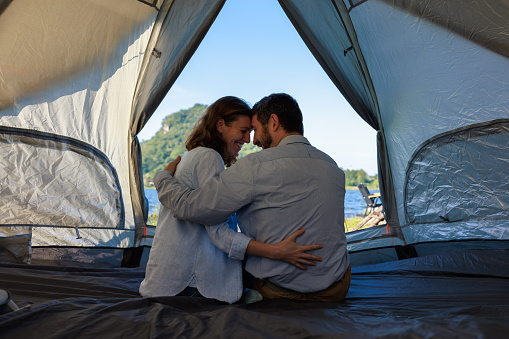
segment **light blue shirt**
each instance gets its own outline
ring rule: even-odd
[[[212,226],[176,219],[168,208],[163,197],[168,195],[160,184],[169,172],[164,171],[155,175],[154,181],[161,203],[157,227],[146,270],[146,276],[140,286],[140,294],[145,297],[166,296],[172,296],[179,293],[188,286],[196,287],[203,296],[232,303],[240,299],[243,290],[242,281],[242,263],[248,243],[251,239],[236,231],[236,223],[231,223],[235,230],[229,229],[227,219],[230,214],[218,219],[217,224]],[[176,181],[189,188],[194,189],[200,187],[224,170],[224,163],[220,155],[214,150],[202,147],[198,147],[185,154],[175,173]]]
[[[306,232],[296,240],[300,244],[323,244],[323,248],[312,252],[322,257],[322,261],[304,271],[284,262],[253,256],[248,256],[246,270],[258,278],[265,279],[283,287],[304,293],[316,292],[327,288],[342,277],[349,264],[344,227],[344,213],[345,179],[344,173],[328,155],[311,146],[307,139],[298,135],[291,135],[283,139],[277,147],[270,148],[247,156],[198,189],[194,190],[179,184],[167,170],[159,176],[159,184],[165,194],[159,195],[160,200],[170,207],[176,217],[202,224],[215,224],[237,210],[237,219],[242,232],[251,238],[261,242],[276,244],[301,228],[305,228]]]

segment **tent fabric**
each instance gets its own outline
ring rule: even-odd
[[[426,17],[427,11],[416,16],[406,5],[401,8],[377,1],[367,1],[351,10],[350,15],[356,27],[361,46],[376,90],[387,147],[395,192],[404,192],[405,172],[411,157],[421,144],[441,133],[492,120],[507,118],[509,60],[469,39],[456,33],[456,20],[450,20],[446,26],[435,25]],[[486,20],[480,18],[487,14],[482,4],[469,10],[469,19],[476,22],[469,27],[473,36],[479,32],[488,33],[491,25],[498,21],[498,15],[507,17],[509,13],[507,7],[499,13],[491,12]],[[402,194],[396,194],[396,201],[400,225],[405,225],[405,208]],[[426,6],[441,10],[439,2],[431,1]],[[461,6],[461,2],[456,2],[448,10],[452,13]],[[462,164],[472,163],[475,159],[462,159]],[[501,39],[498,34],[488,36],[495,41]],[[507,24],[503,29],[508,30]]]
[[[220,11],[225,2],[224,0],[220,1],[200,0],[202,1],[193,1],[192,5],[185,1],[165,1],[157,20],[147,50],[152,53],[146,55],[135,95],[132,122],[132,134],[137,135],[142,129],[186,65]]]
[[[0,19],[2,44],[15,36],[23,43],[8,49],[11,54],[1,58],[2,69],[11,62],[27,72],[13,71],[12,75],[27,83],[34,79],[41,82],[31,90],[27,90],[0,113],[0,125],[4,126],[1,142],[10,166],[0,166],[3,193],[0,197],[0,224],[2,228],[26,226],[31,245],[126,247],[134,245],[134,218],[129,187],[129,163],[126,145],[118,140],[128,141],[130,102],[123,99],[127,93],[133,94],[145,46],[149,38],[153,19],[157,11],[152,7],[137,1],[117,6],[123,8],[118,19],[108,24],[108,13],[116,17],[115,7],[105,6],[103,1],[89,2],[13,1],[2,13]],[[23,137],[34,141],[28,144],[8,136],[6,129],[23,129]],[[91,42],[87,39],[79,39],[81,35],[93,34],[95,27],[105,31],[99,31],[105,40]],[[34,54],[29,47],[39,50],[43,60],[32,60],[24,67],[22,61]],[[13,93],[16,82],[9,81],[8,73],[3,77],[8,93]],[[53,70],[50,59],[63,67],[54,67],[54,76],[47,77]],[[36,42],[29,39],[36,30],[39,37]],[[38,17],[38,21],[22,24],[33,16]],[[29,219],[25,218],[27,210],[34,215]],[[17,25],[7,26],[11,20],[17,20]],[[118,21],[121,28],[108,26]],[[26,30],[12,31],[20,25]],[[80,17],[91,20],[82,24]],[[30,11],[30,15],[24,16],[23,10]],[[97,44],[97,51],[88,44]],[[41,20],[41,26],[32,26]],[[94,56],[85,56],[95,51]],[[75,231],[79,227],[80,237]],[[57,20],[61,15],[65,20]],[[44,41],[49,42],[38,47]]]
[[[462,129],[466,131],[474,129],[478,125],[509,118],[509,94],[509,25],[509,6],[506,2],[424,1],[389,1],[381,0],[355,1],[337,0],[314,2],[299,0],[280,0],[281,5],[301,36],[329,76],[360,116],[378,131],[378,157],[382,199],[393,236],[408,244],[414,241],[413,229],[427,229],[429,223],[443,223],[443,230],[447,229],[450,221],[491,218],[496,213],[499,218],[509,215],[509,206],[506,202],[507,156],[501,153],[509,143],[508,133],[500,133],[484,142],[480,139],[467,143],[456,142],[440,149],[441,153],[433,159],[413,159],[414,154],[432,154],[435,148],[431,147],[427,153],[419,148],[443,134]],[[461,198],[459,191],[470,185],[480,188]],[[446,240],[454,240],[457,233],[449,232]],[[464,203],[459,216],[457,206],[459,199]],[[367,246],[376,247],[377,239],[371,239],[373,243]],[[489,188],[482,188],[485,180],[489,182]],[[502,238],[506,238],[509,233],[503,231]]]
[[[191,3],[188,1],[179,0],[175,1],[165,1],[155,22],[150,41],[147,46],[133,99],[130,128],[131,144],[131,177],[131,190],[134,197],[133,204],[135,210],[137,229],[140,230],[146,226],[146,219],[148,215],[148,205],[145,201],[141,167],[141,150],[136,136],[141,130],[150,118],[188,62],[217,16],[225,1],[226,0],[195,0]],[[141,235],[139,231],[135,239],[138,243]]]
[[[397,230],[400,225],[397,214],[396,195],[393,184],[392,171],[388,159],[389,156],[384,135],[380,130],[377,134],[377,162],[378,174],[380,193],[382,198],[384,215],[387,223]]]
[[[364,60],[359,48],[354,29],[351,24],[345,5],[342,1],[322,1],[318,2],[283,0],[280,4],[310,50],[331,79],[358,114],[371,126],[377,130],[379,129],[376,95],[373,90],[369,74],[365,68]]]
[[[508,219],[507,207],[509,203],[509,169],[507,158],[507,152],[509,145],[509,119],[470,126],[436,136],[427,142],[416,151],[408,165],[405,183],[405,214],[407,224],[432,223],[443,221],[451,222],[463,220],[484,219],[496,219],[501,220]],[[472,159],[472,161],[463,161],[463,159]],[[477,199],[480,195],[484,199]]]
[[[46,255],[61,247],[63,254],[54,256],[55,262],[71,253],[65,247],[86,248],[134,248],[146,232],[148,206],[144,197],[139,144],[136,136],[182,70],[220,10],[224,1],[147,1],[127,0],[106,2],[93,0],[79,2],[38,0],[19,0],[1,2],[0,30],[0,141],[3,157],[0,167],[0,247],[15,246],[2,251],[16,262],[30,263],[33,252],[31,247],[47,247]],[[30,248],[23,250],[18,249],[23,242]],[[18,237],[29,241],[17,241]],[[83,260],[79,255],[74,260]]]
[[[201,337],[256,337],[271,338],[332,337],[392,338],[425,337],[455,338],[460,337],[504,337],[509,329],[509,254],[507,250],[475,250],[457,252],[445,255],[435,255],[375,265],[362,266],[353,269],[351,288],[345,301],[336,303],[301,302],[281,299],[267,300],[251,304],[239,304],[229,305],[212,300],[187,297],[140,298],[137,289],[144,276],[143,268],[92,269],[88,268],[4,264],[0,265],[0,286],[8,291],[21,310],[0,315],[1,338],[29,337],[35,333],[45,338],[92,337],[145,337],[182,336],[190,338]]]
[[[470,3],[460,0],[443,2],[438,0],[420,2],[422,1],[384,0],[388,4],[404,10],[413,16],[421,18],[433,24],[444,28],[477,44],[502,56],[509,57],[509,38],[506,33],[507,31],[507,15],[509,8],[508,4],[503,1],[475,2]]]
[[[59,82],[91,66],[99,60],[109,59],[115,52],[116,47],[134,27],[141,25],[156,12],[154,8],[138,1],[130,1],[114,0],[105,2],[100,0],[74,1],[31,0],[18,0],[14,1],[2,1],[2,12],[0,18],[0,39],[2,46],[0,57],[2,64],[2,76],[0,80],[0,110],[15,104],[29,93],[42,90],[50,84]]]
[[[53,225],[73,227],[80,224],[84,227],[101,228],[108,226],[122,229],[125,218],[124,207],[117,172],[103,153],[85,143],[56,135],[21,129],[7,128],[0,127],[0,151],[6,156],[0,160],[3,176],[0,180],[4,185],[1,190],[2,200],[10,215],[5,215],[2,221],[4,225],[21,226],[18,220],[25,220],[25,225]],[[44,185],[47,194],[41,193],[40,185]],[[30,170],[26,171],[27,166]]]

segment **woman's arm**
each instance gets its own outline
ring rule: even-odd
[[[204,226],[212,243],[220,250],[229,255],[229,258],[236,260],[243,260],[249,241],[250,243],[251,238],[230,228],[227,223],[230,219],[225,219],[225,221],[214,225],[206,225]],[[218,153],[210,149],[200,156],[195,166],[195,173],[194,175],[197,181],[198,187],[200,187],[204,185],[214,177],[220,174],[224,169],[224,165],[223,161]],[[176,167],[180,159],[178,158],[167,166],[174,163]],[[175,169],[176,168],[172,168],[174,173]],[[236,220],[232,222],[236,224]]]
[[[226,222],[214,225],[204,226],[212,243],[219,249],[228,255],[230,259],[237,260],[243,260],[248,247],[252,239],[242,233],[236,231],[231,229]]]
[[[307,253],[310,251],[323,248],[323,246],[319,244],[309,245],[300,245],[296,243],[296,238],[304,233],[305,229],[300,229],[295,232],[279,243],[274,245],[264,243],[253,240],[250,241],[246,250],[246,254],[259,256],[268,258],[270,259],[284,261],[303,270],[307,270],[305,265],[312,266],[316,265],[315,261],[322,261],[321,257]]]

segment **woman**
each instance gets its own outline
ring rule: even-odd
[[[294,233],[278,245],[270,245],[257,242],[238,232],[234,216],[221,224],[209,226],[199,225],[174,218],[168,208],[161,204],[158,225],[151,250],[145,277],[140,287],[140,294],[145,297],[182,295],[207,297],[231,303],[238,301],[242,295],[242,260],[245,254],[258,255],[289,262],[301,268],[301,263],[296,263],[295,257],[310,259],[310,255],[303,252],[318,248],[320,245],[298,246],[294,239],[304,231]],[[209,107],[190,135],[186,143],[187,153],[183,156],[175,174],[176,179],[194,189],[200,187],[223,170],[234,163],[244,143],[250,143],[251,121],[251,109],[243,100],[230,96],[219,99]],[[318,256],[312,260],[321,260]]]

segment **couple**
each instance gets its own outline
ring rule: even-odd
[[[273,94],[262,99],[250,109],[244,101],[235,97],[223,97],[210,106],[187,140],[187,152],[176,169],[179,157],[155,176],[154,180],[161,206],[158,224],[146,271],[146,276],[140,287],[140,294],[145,297],[181,295],[196,295],[232,303],[238,301],[242,295],[242,261],[247,254],[245,270],[254,277],[253,287],[266,299],[282,297],[292,299],[336,302],[344,299],[349,288],[351,275],[344,230],[344,209],[345,181],[344,174],[329,156],[311,146],[303,134],[302,114],[296,101],[288,94]],[[254,132],[253,142],[264,150],[235,161],[242,145],[249,142],[252,128]],[[299,236],[299,242],[308,245],[298,245],[295,240]],[[241,232],[237,231],[236,218]]]

